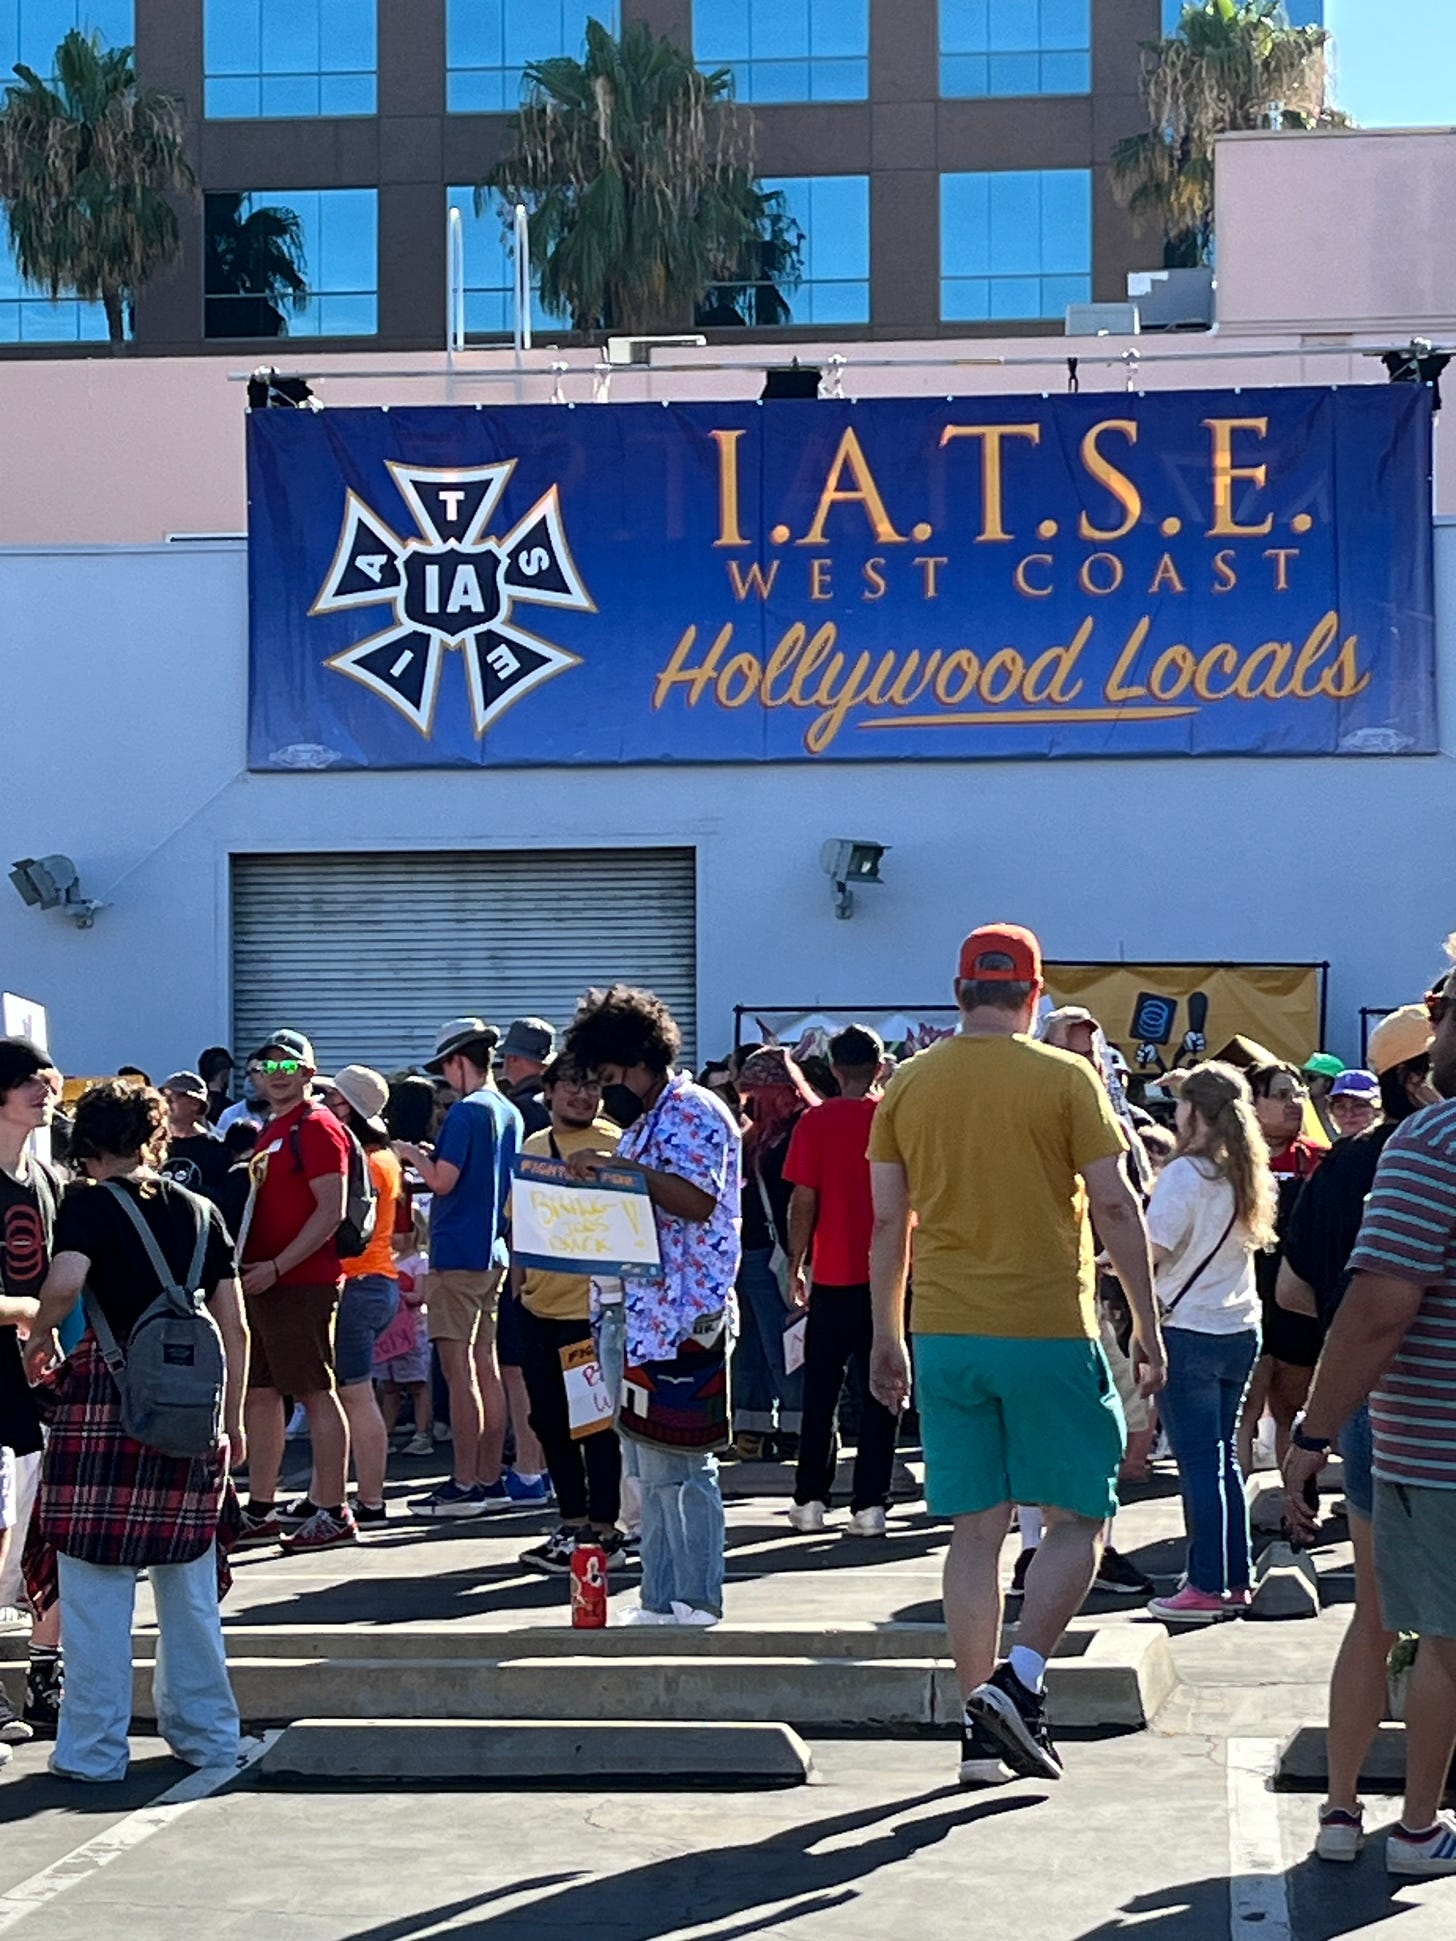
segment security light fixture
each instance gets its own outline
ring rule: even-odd
[[[850,918],[855,907],[854,887],[881,882],[880,863],[889,846],[875,842],[852,839],[828,839],[821,849],[821,866],[833,883],[835,915],[842,920]]]
[[[771,366],[766,369],[764,383],[760,396],[762,401],[790,399],[814,399],[819,396],[822,374],[820,367],[802,365],[797,356],[788,367]]]
[[[321,401],[316,398],[307,382],[300,377],[281,376],[276,368],[260,366],[252,373],[247,386],[247,402],[250,410],[273,408],[300,408],[317,412],[323,409]]]
[[[31,858],[17,859],[11,867],[10,879],[26,905],[46,910],[60,908],[81,928],[91,928],[101,906],[100,902],[80,896],[78,870],[70,857],[57,853],[39,859]]]
[[[1387,372],[1389,382],[1393,384],[1422,384],[1431,387],[1433,411],[1439,413],[1442,403],[1440,379],[1450,362],[1452,353],[1434,346],[1429,340],[1414,337],[1407,346],[1378,354]]]

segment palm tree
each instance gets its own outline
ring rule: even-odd
[[[476,192],[476,212],[484,213],[493,190],[507,210],[519,201],[528,208],[530,248],[544,309],[585,333],[606,328],[629,334],[684,327],[716,286],[751,286],[754,314],[785,309],[779,292],[798,283],[802,240],[779,198],[762,190],[752,171],[752,122],[734,102],[731,70],[700,71],[687,54],[640,22],[627,26],[619,41],[595,18],[587,23],[585,60],[559,56],[527,67],[514,151],[490,170]]]
[[[155,271],[176,259],[180,245],[178,216],[167,196],[192,190],[196,179],[183,151],[183,104],[177,96],[139,87],[132,47],[104,49],[99,38],[71,30],[57,47],[54,83],[19,63],[0,109],[0,198],[8,216],[12,248],[22,277],[57,299],[65,292],[104,306],[113,351],[124,349],[127,318],[137,290]]]
[[[287,313],[278,300],[284,299],[296,313],[307,305],[305,242],[300,216],[280,204],[264,204],[243,215],[247,194],[210,192],[205,199],[204,287],[205,295],[204,334],[208,337],[280,337],[287,332]]]
[[[1212,261],[1214,201],[1214,142],[1218,135],[1237,130],[1343,125],[1349,120],[1329,105],[1328,31],[1315,27],[1290,27],[1279,0],[1202,0],[1185,6],[1174,36],[1143,44],[1140,88],[1148,110],[1150,128],[1117,143],[1111,161],[1113,189],[1140,229],[1161,228],[1164,267],[1194,267]]]

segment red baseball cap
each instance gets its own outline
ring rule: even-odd
[[[964,981],[1025,983],[1038,985],[1042,980],[1042,959],[1039,941],[1033,932],[1019,925],[999,923],[981,926],[968,935],[961,946],[958,975]]]

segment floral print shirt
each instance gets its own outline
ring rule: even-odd
[[[655,1206],[662,1277],[624,1283],[627,1363],[674,1358],[681,1344],[705,1317],[722,1315],[731,1334],[737,1330],[735,1282],[740,1260],[741,1134],[721,1100],[677,1071],[654,1107],[621,1135],[618,1156],[680,1177],[713,1198],[714,1210],[706,1223],[677,1218]]]

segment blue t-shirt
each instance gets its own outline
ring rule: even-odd
[[[451,1105],[440,1130],[435,1157],[459,1168],[460,1176],[452,1192],[433,1195],[430,1216],[430,1266],[436,1270],[484,1271],[509,1264],[505,1228],[514,1163],[523,1133],[522,1117],[514,1105],[493,1087],[485,1087]]]

